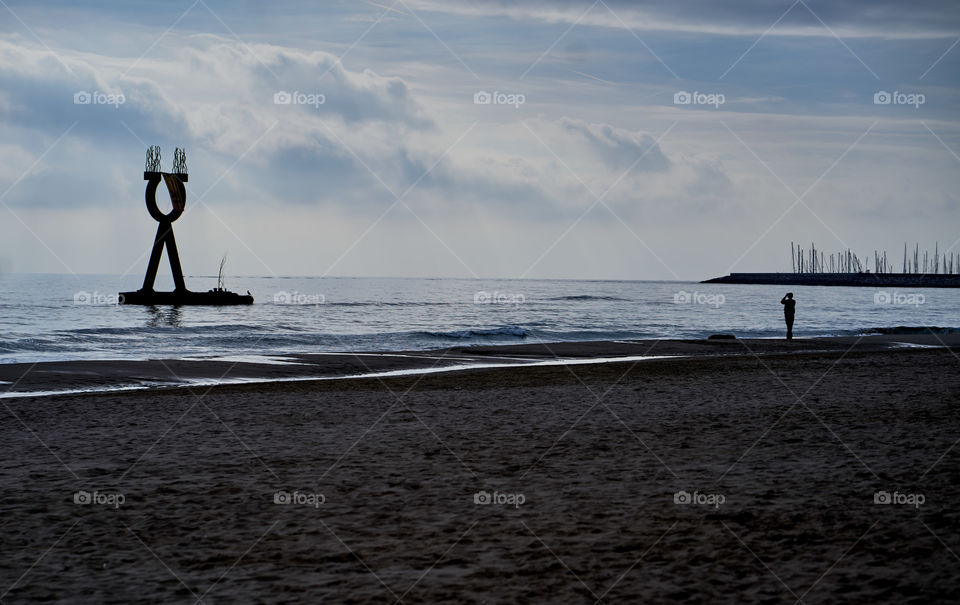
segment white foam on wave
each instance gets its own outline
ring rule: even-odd
[[[257,364],[280,365],[305,365],[303,362],[286,357],[276,356],[244,355],[224,355],[226,356],[206,357],[186,357],[178,359],[181,361],[212,361]]]
[[[177,388],[185,386],[210,386],[283,382],[326,381],[333,380],[370,379],[433,374],[479,369],[491,369],[599,364],[625,362],[635,362],[679,358],[688,356],[670,355],[672,356],[632,356],[571,359],[556,359],[515,363],[470,363],[439,367],[405,369],[338,376],[315,376],[268,378],[249,377],[212,379],[206,378],[184,379],[180,383],[159,385],[144,384],[134,385],[93,387],[82,389],[70,389],[58,391],[9,392],[0,394],[0,398],[17,398],[96,393],[101,392],[106,393],[124,391],[144,390],[152,388]]]
[[[514,363],[472,363],[438,367],[404,369],[337,376],[262,378],[251,377],[218,379],[214,380],[201,378],[184,380],[189,386],[214,386],[224,384],[240,384],[286,382],[321,381],[359,379],[372,379],[433,374],[479,369],[493,369],[597,364],[682,358],[690,356],[671,355],[665,356],[631,356],[576,359],[559,359]]]
[[[946,348],[946,345],[942,345],[938,344],[936,345],[905,342],[895,342],[891,344],[899,348],[919,348],[923,349],[932,348]]]
[[[159,385],[142,385],[106,386],[100,386],[81,389],[68,389],[56,391],[38,391],[12,392],[0,393],[0,399],[7,398],[18,398],[81,394],[96,393],[106,393],[124,391],[145,390]]]

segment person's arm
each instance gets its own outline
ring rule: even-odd
[[[787,301],[787,299],[785,295],[781,300],[780,303],[785,305]]]

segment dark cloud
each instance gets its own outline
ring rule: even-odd
[[[841,29],[848,35],[921,37],[940,36],[956,36],[960,30],[960,7],[952,0],[923,0],[916,2],[904,2],[897,0],[854,0],[843,2],[828,0],[805,0],[794,7],[783,22],[767,35],[794,33],[790,27],[811,26],[810,35],[833,36],[822,24],[821,20],[834,30]],[[630,0],[606,0],[605,4],[620,18],[612,17],[602,3],[595,6],[583,21],[587,25],[602,23],[598,18],[607,15],[610,27],[622,27],[621,19],[631,27],[667,31],[693,31],[753,34],[764,33],[796,0],[743,0],[719,2],[712,0],[647,0],[641,3]],[[526,2],[521,5],[507,0],[410,0],[413,5],[438,11],[465,12],[524,16],[550,21],[571,22],[579,18],[588,6],[577,0],[557,0]]]
[[[644,133],[638,133],[616,128],[607,124],[590,124],[582,120],[563,118],[559,123],[563,130],[572,136],[586,141],[594,152],[610,167],[624,169],[634,166],[634,170],[641,172],[645,171],[660,172],[667,170],[670,166],[670,161],[662,152],[653,137]]]

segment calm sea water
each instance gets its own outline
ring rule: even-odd
[[[138,289],[141,276],[93,276],[0,274],[0,363],[79,359],[133,359],[239,355],[268,356],[295,352],[416,350],[461,345],[647,338],[703,338],[714,333],[733,333],[743,337],[781,337],[784,332],[781,304],[783,287],[701,284],[689,282],[260,277],[235,277],[227,281],[228,289],[255,295],[253,306],[157,308],[116,305],[117,292]],[[896,326],[960,327],[960,291],[949,289],[887,290],[793,286],[798,303],[796,336],[853,335]],[[206,290],[216,285],[215,278],[187,277],[192,290]]]

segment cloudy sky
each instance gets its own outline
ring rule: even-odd
[[[230,274],[655,279],[700,279],[737,271],[790,270],[789,241],[816,242],[821,249],[887,250],[897,259],[905,241],[960,250],[960,7],[954,2],[779,0],[626,2],[619,0],[532,2],[454,0],[222,2],[211,0],[95,2],[0,0],[0,271],[142,274],[156,226],[143,207],[145,147],[160,144],[169,171],[175,147],[185,147],[190,171],[186,214],[174,225],[186,274],[214,275],[225,251]]]

